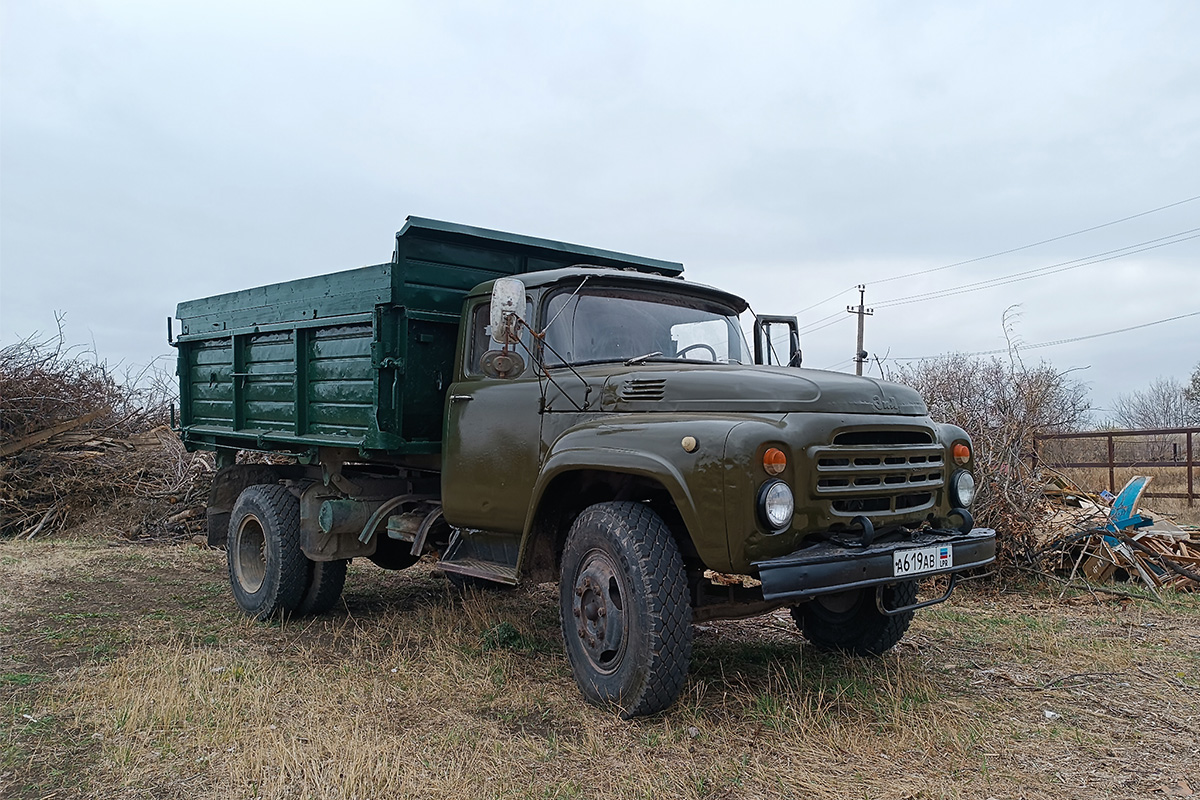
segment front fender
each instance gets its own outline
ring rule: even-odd
[[[745,418],[654,414],[620,418],[608,417],[573,426],[551,444],[536,482],[525,526],[525,536],[527,541],[547,490],[557,477],[569,472],[587,469],[629,474],[651,479],[662,485],[670,495],[687,529],[687,534],[704,564],[711,569],[728,571],[729,561],[724,505],[724,443],[729,431]],[[696,449],[689,453],[682,444],[685,436],[696,439]]]

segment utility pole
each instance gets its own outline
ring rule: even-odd
[[[857,347],[855,353],[854,360],[856,367],[856,375],[862,376],[863,366],[867,359],[867,353],[864,349],[864,327],[865,317],[873,314],[873,309],[864,308],[865,286],[860,284],[856,287],[860,293],[860,301],[857,307],[847,305],[847,312],[858,315],[857,334]]]

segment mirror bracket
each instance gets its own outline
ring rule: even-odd
[[[761,365],[785,365],[791,367],[800,367],[802,362],[802,353],[800,349],[798,321],[796,317],[763,315],[755,317],[754,328],[754,351],[755,363]],[[789,350],[785,358],[784,354],[777,353],[771,343],[770,328],[775,325],[782,325],[788,328],[788,336]]]

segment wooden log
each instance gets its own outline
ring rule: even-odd
[[[52,517],[58,510],[58,505],[55,504],[45,513],[41,519],[32,529],[28,529],[18,534],[17,538],[24,538],[28,541],[35,537],[43,528]]]
[[[47,428],[24,437],[18,440],[0,445],[0,457],[5,457],[13,455],[23,450],[52,438],[57,435],[74,429],[86,424],[106,413],[108,409],[100,409],[70,420]]]

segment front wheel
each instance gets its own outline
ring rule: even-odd
[[[791,612],[797,626],[809,642],[821,648],[863,656],[882,654],[898,643],[907,630],[914,615],[912,611],[890,616],[882,614],[876,606],[874,587],[815,597],[804,605],[793,608]],[[917,587],[916,581],[905,581],[883,587],[883,597],[886,607],[895,608],[916,603]]]
[[[656,713],[670,706],[679,695],[689,667],[692,641],[691,614],[686,576],[678,548],[664,521],[649,506],[634,502],[605,502],[588,507],[573,523],[563,551],[560,587],[560,617],[567,655],[580,690],[590,703],[618,708],[624,718]]]

